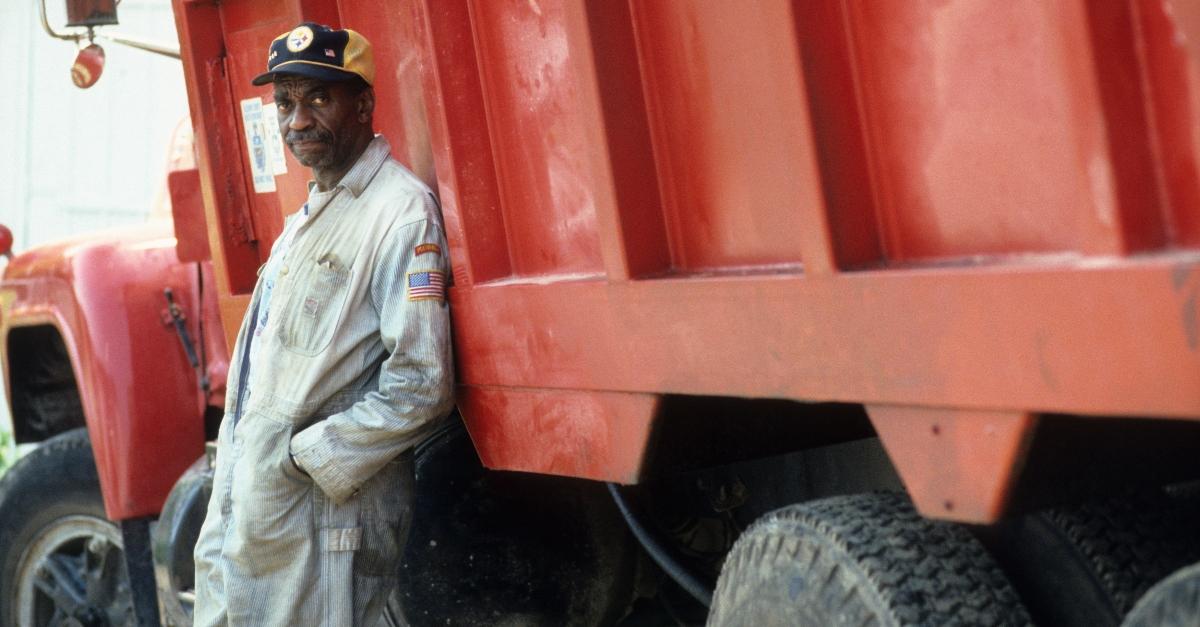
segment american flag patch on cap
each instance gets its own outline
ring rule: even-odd
[[[441,300],[444,296],[444,289],[445,285],[443,273],[439,271],[422,271],[409,273],[407,279],[408,299],[413,301],[430,299]]]

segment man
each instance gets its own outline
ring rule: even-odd
[[[212,496],[196,550],[196,625],[374,625],[393,587],[410,515],[413,446],[437,428],[452,407],[452,372],[448,312],[444,291],[448,269],[439,212],[431,191],[390,156],[387,140],[373,134],[373,66],[370,44],[356,33],[305,22],[270,44],[267,72],[253,79],[256,86],[272,82],[282,135],[298,161],[313,170],[307,203],[288,219],[263,268],[235,346],[225,418],[220,430]]]

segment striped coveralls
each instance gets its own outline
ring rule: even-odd
[[[432,193],[418,178],[390,157],[387,140],[378,135],[335,188],[324,193],[311,186],[306,218],[290,216],[266,266],[275,278],[267,300],[262,276],[255,289],[231,359],[226,413],[219,432],[213,491],[196,550],[196,626],[373,625],[394,586],[411,513],[412,447],[437,429],[452,409],[452,365],[449,318],[445,292],[449,269],[441,218]]]

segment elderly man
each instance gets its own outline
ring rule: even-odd
[[[373,132],[374,72],[370,44],[357,32],[304,23],[271,42],[266,72],[253,80],[256,85],[273,83],[281,133],[298,161],[313,170],[307,202],[288,219],[263,268],[235,346],[225,418],[221,426],[212,497],[196,550],[196,625],[373,625],[393,587],[409,520],[412,480],[411,448],[438,427],[452,408],[452,371],[448,311],[444,292],[448,268],[443,230],[434,195],[419,179],[390,157],[388,141]]]

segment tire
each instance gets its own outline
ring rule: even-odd
[[[1200,564],[1196,564],[1179,571],[1152,587],[1138,602],[1122,624],[1122,627],[1195,627],[1200,620]]]
[[[17,462],[0,480],[0,605],[0,625],[7,627],[34,627],[55,623],[94,625],[135,625],[135,618],[119,528],[105,517],[96,468],[87,433],[83,428],[53,436]]]
[[[1031,621],[1009,583],[978,541],[962,525],[926,520],[917,514],[906,496],[890,492],[835,497],[787,507],[768,514],[748,528],[730,551],[717,584],[708,624],[717,627],[872,625],[894,627],[914,625],[936,627],[1029,625]]]
[[[194,609],[194,552],[205,517],[212,490],[213,468],[206,454],[192,464],[175,483],[164,504],[151,537],[152,553],[161,624],[168,626],[192,625]]]
[[[1005,526],[999,552],[1011,577],[1039,623],[1067,627],[1116,627],[1150,587],[1173,572],[1200,559],[1200,539],[1196,532],[1200,525],[1196,502],[1154,492],[1052,509],[1028,515]]]

